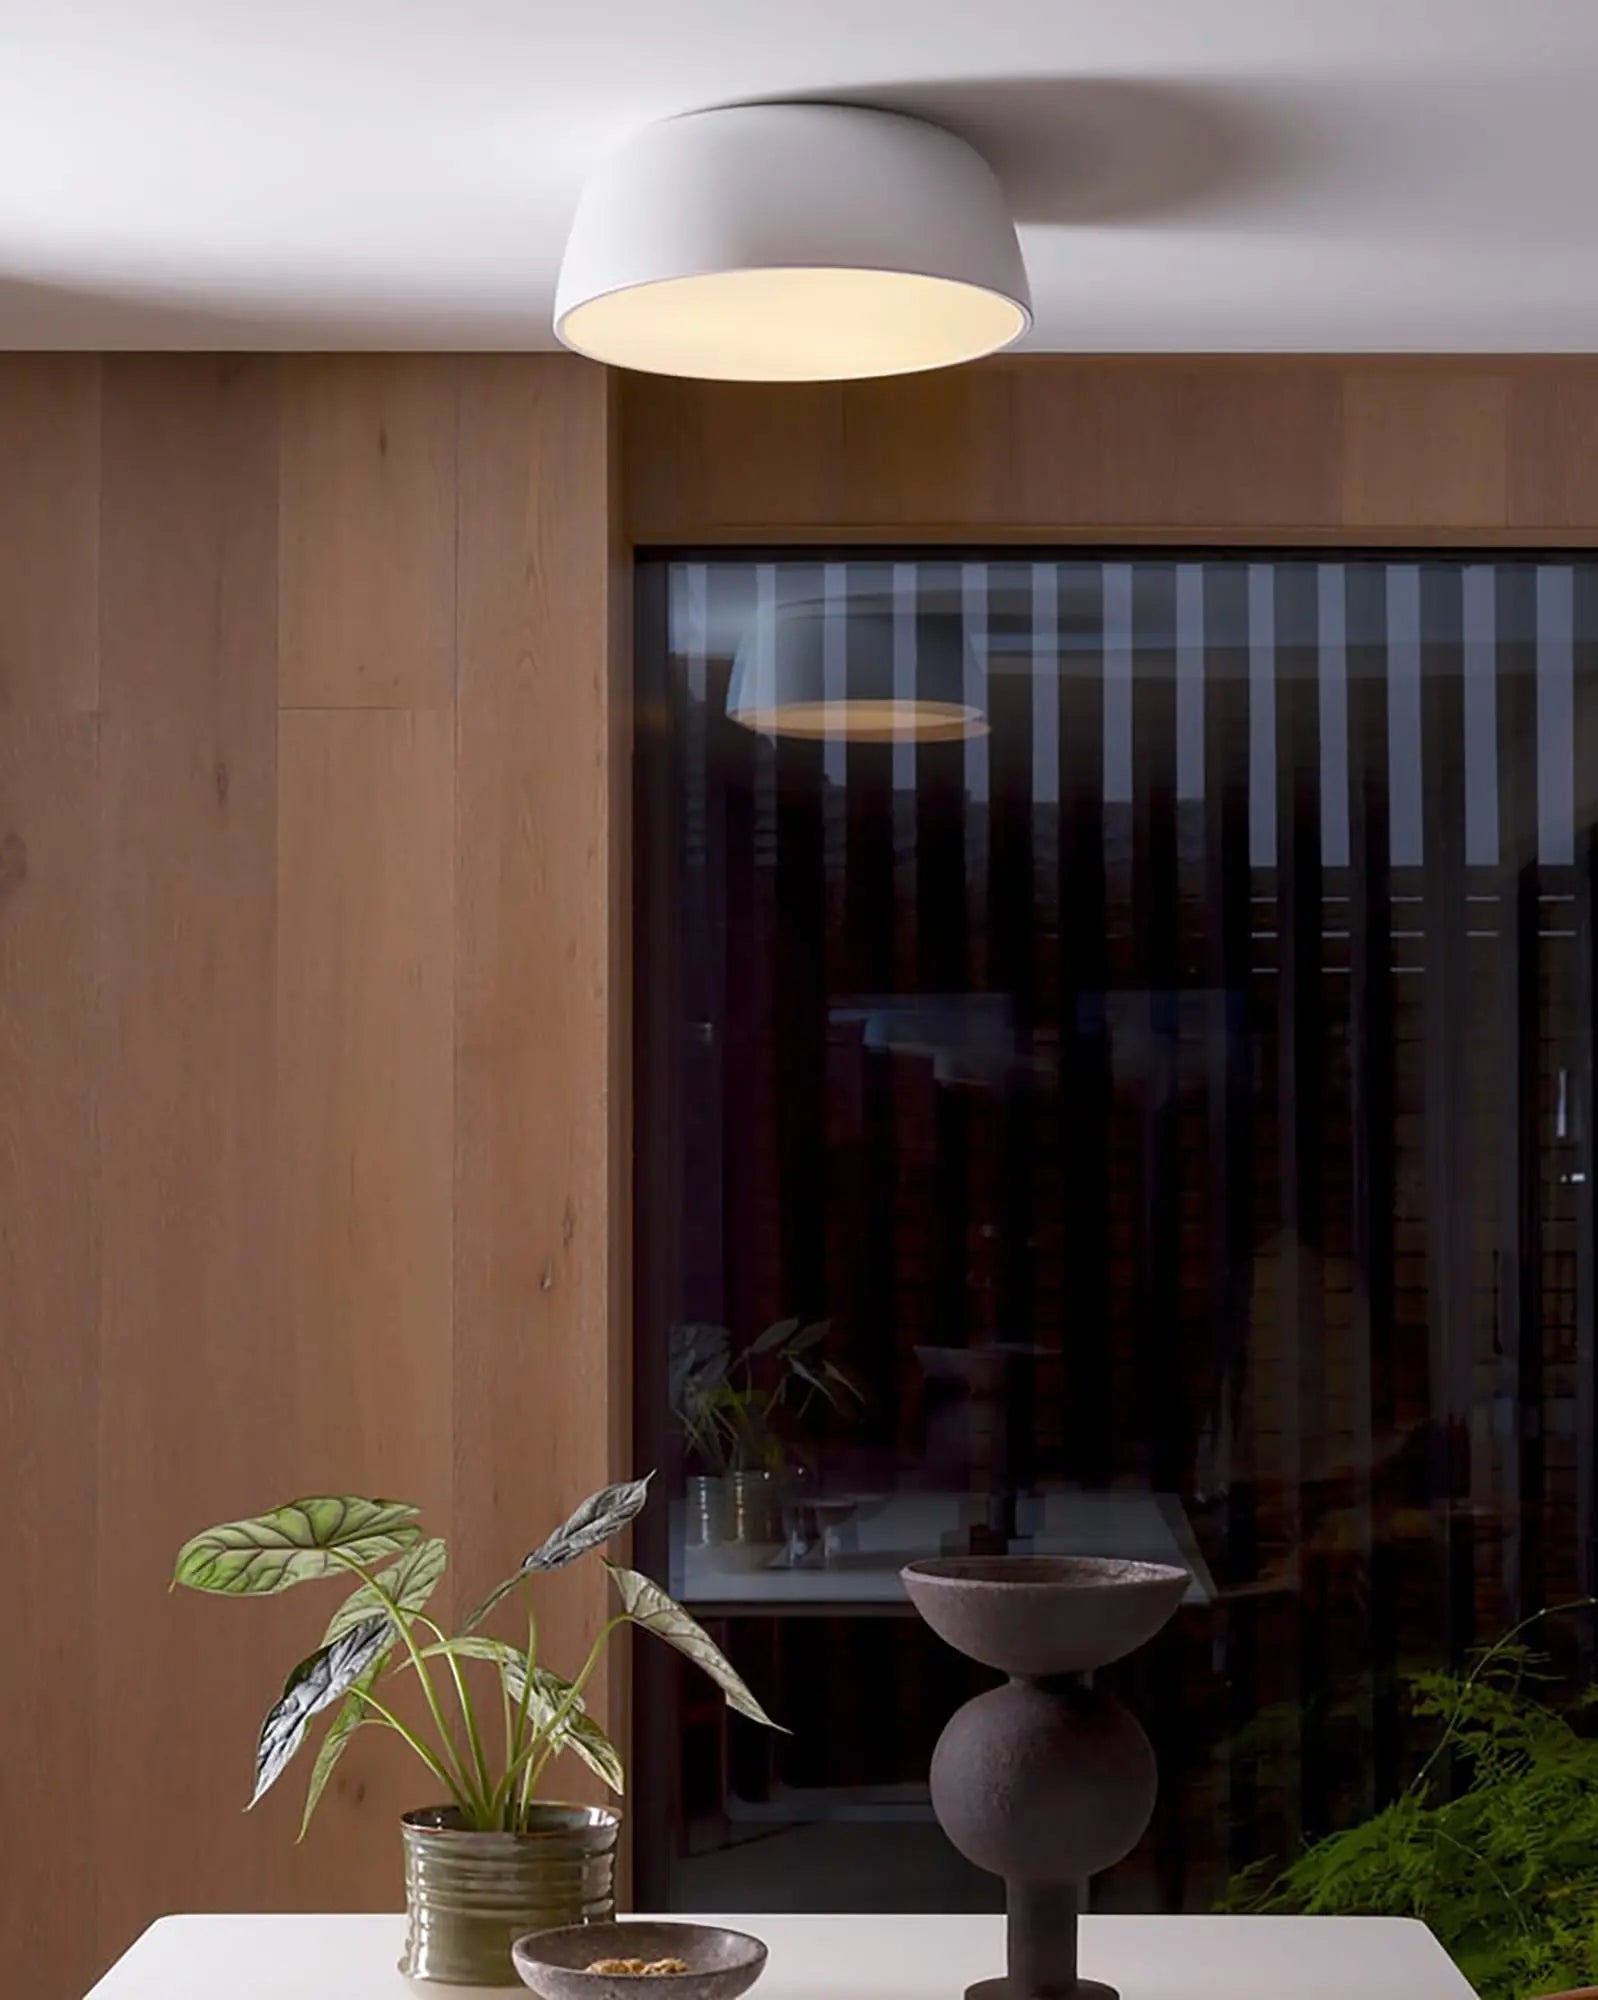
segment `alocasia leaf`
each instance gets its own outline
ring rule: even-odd
[[[331,1551],[364,1565],[397,1556],[420,1540],[416,1508],[405,1503],[352,1496],[322,1496],[296,1500],[258,1517],[214,1526],[191,1539],[178,1554],[173,1583],[200,1590],[235,1595],[270,1594],[344,1568]]]
[[[424,1610],[444,1573],[447,1562],[447,1547],[443,1538],[431,1538],[406,1551],[395,1564],[380,1573],[375,1581],[402,1612],[414,1614]],[[385,1608],[372,1584],[363,1584],[335,1611],[323,1635],[323,1645],[330,1644],[348,1630],[374,1616],[385,1616]]]
[[[725,1328],[703,1323],[682,1323],[672,1329],[668,1363],[668,1399],[672,1408],[680,1413],[690,1397],[701,1397],[725,1379],[730,1361],[730,1338]]]
[[[323,1636],[323,1647],[329,1646],[360,1625],[374,1618],[390,1622],[386,1642],[351,1688],[342,1707],[324,1735],[309,1779],[299,1835],[303,1839],[322,1793],[356,1729],[371,1716],[362,1694],[373,1688],[400,1637],[371,1583],[359,1586],[334,1613]],[[416,1614],[425,1609],[447,1566],[447,1546],[442,1538],[431,1538],[416,1545],[374,1580],[403,1613]]]
[[[557,1749],[574,1753],[613,1793],[622,1794],[625,1790],[625,1771],[620,1753],[601,1726],[579,1705],[568,1713],[555,1739]],[[535,1671],[535,1682],[546,1670]],[[559,1676],[549,1676],[559,1682]]]
[[[720,1687],[730,1707],[756,1722],[774,1729],[781,1728],[767,1715],[751,1691],[703,1628],[660,1587],[638,1572],[607,1562],[605,1566],[615,1583],[626,1615],[632,1622],[662,1638],[698,1666]]]
[[[557,1530],[525,1559],[517,1572],[497,1585],[466,1619],[461,1630],[470,1635],[529,1574],[559,1569],[610,1540],[641,1511],[647,1500],[652,1471],[642,1479],[611,1485],[588,1497]]]
[[[799,1329],[800,1323],[797,1318],[788,1318],[771,1323],[751,1344],[747,1352],[751,1355],[761,1355],[782,1346],[793,1338]]]
[[[386,1614],[363,1622],[329,1645],[324,1645],[297,1665],[288,1678],[282,1695],[264,1720],[257,1748],[255,1786],[249,1803],[252,1808],[273,1785],[300,1746],[311,1717],[347,1693],[380,1660],[392,1642],[392,1628]]]
[[[641,1512],[647,1501],[652,1472],[641,1479],[607,1486],[585,1500],[546,1541],[523,1560],[522,1573],[559,1569],[612,1539],[629,1522]]]
[[[325,1733],[311,1772],[298,1837],[303,1840],[319,1800],[340,1758],[357,1729],[372,1716],[361,1695],[373,1687],[382,1670],[389,1648],[385,1648],[351,1686],[343,1705]]]

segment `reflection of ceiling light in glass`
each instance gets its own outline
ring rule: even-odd
[[[969,662],[960,621],[951,617],[908,619],[898,631],[892,614],[829,614],[819,606],[801,605],[781,608],[773,618],[757,618],[738,647],[728,688],[727,714],[744,727],[774,736],[871,742],[958,740],[987,734],[989,725],[977,695],[977,676]]]
[[[915,372],[966,361],[1008,346],[1031,324],[1029,290],[1014,227],[996,176],[966,141],[918,119],[857,106],[765,103],[701,112],[648,127],[599,168],[582,190],[556,289],[555,332],[566,345],[602,362],[669,375],[763,381],[847,379]]]

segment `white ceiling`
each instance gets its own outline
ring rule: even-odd
[[[1598,349],[1598,4],[1573,0],[270,0],[0,0],[0,346],[542,347],[565,226],[587,166],[639,124],[695,107],[762,97],[845,98],[923,113],[959,129],[989,155],[1010,189],[1038,307],[1034,349]]]

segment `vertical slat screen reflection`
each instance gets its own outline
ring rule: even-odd
[[[1536,1197],[1536,1024],[1539,1012],[1540,956],[1537,855],[1535,573],[1528,565],[1505,565],[1497,579],[1497,690],[1500,864],[1496,872],[1499,1016],[1494,1067],[1498,1076],[1499,1192],[1496,1235],[1500,1426],[1498,1440],[1503,1462],[1498,1495],[1504,1518],[1501,1615],[1512,1620],[1524,1615],[1542,1580],[1540,1517],[1536,1502],[1542,1484],[1540,1426],[1524,1422],[1522,1411],[1540,1409],[1540,1205]]]
[[[641,1726],[679,1748],[668,1861],[642,1875],[660,1901],[736,1908],[783,1895],[869,1908],[885,1843],[910,1826],[926,1873],[893,1876],[899,1906],[955,1907],[991,1894],[925,1835],[925,1756],[964,1671],[886,1600],[850,1597],[875,1535],[892,1554],[1097,1545],[1114,1554],[1180,1549],[1199,1581],[1169,1635],[1122,1670],[1160,1754],[1164,1799],[1150,1838],[1100,1890],[1109,1907],[1205,1907],[1234,1869],[1378,1807],[1417,1764],[1405,1679],[1598,1584],[1598,1249],[1598,1051],[1598,566],[1580,557],[1241,557],[1148,551],[1135,556],[802,554],[669,561],[641,595],[640,742],[654,851],[640,865],[640,1341],[685,1318],[728,1322],[740,1343],[785,1313],[832,1322],[824,1351],[859,1380],[863,1402],[812,1410],[790,1463],[861,1513],[820,1617],[762,1610],[734,1565],[699,1606],[796,1732],[774,1744],[708,1732],[671,1674],[640,1678]],[[726,715],[727,682],[742,647],[762,689],[775,687],[784,618],[820,620],[828,730],[820,740],[747,731]],[[953,662],[981,728],[962,737],[861,740],[846,708],[856,683],[926,697]],[[676,1463],[655,1361],[640,1370],[639,1462]],[[1591,1620],[1549,1637],[1559,1664],[1595,1666]]]
[[[1344,653],[1348,694],[1350,829],[1347,915],[1349,938],[1348,1055],[1352,1280],[1350,1335],[1368,1400],[1355,1406],[1354,1504],[1361,1561],[1353,1582],[1367,1594],[1366,1673],[1357,1677],[1359,1708],[1370,1733],[1364,1747],[1366,1804],[1393,1784],[1398,1765],[1397,1610],[1397,1551],[1387,1525],[1397,1486],[1390,1451],[1396,1416],[1397,1347],[1394,1292],[1395,1088],[1392,1028],[1394,1007],[1385,579],[1377,565],[1360,563],[1345,568]]]
[[[1436,1625],[1451,1658],[1474,1640],[1472,1519],[1470,1504],[1468,1436],[1474,1332],[1468,1253],[1470,1187],[1468,1030],[1470,995],[1465,980],[1464,776],[1465,772],[1461,584],[1459,567],[1427,564],[1418,580],[1424,868],[1415,905],[1421,918],[1423,1061],[1421,1065],[1425,1258],[1423,1277],[1429,1340],[1426,1361]]]
[[[1110,1135],[1113,1098],[1107,995],[1110,981],[1109,863],[1107,855],[1106,744],[1111,732],[1110,659],[1112,616],[1116,624],[1116,660],[1123,665],[1129,608],[1124,569],[1117,569],[1112,610],[1111,572],[1094,563],[1068,563],[1059,568],[1057,593],[1061,664],[1059,731],[1061,890],[1058,924],[1060,1085],[1053,1109],[1059,1135],[1064,1202],[1055,1224],[1063,1266],[1061,1342],[1065,1354],[1063,1422],[1067,1445],[1064,1461],[1088,1485],[1106,1484],[1115,1470],[1107,1413],[1112,1393],[1110,1325],[1112,1268]]]

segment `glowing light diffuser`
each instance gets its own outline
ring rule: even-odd
[[[1010,344],[1030,326],[1030,293],[1013,224],[995,175],[970,145],[947,131],[899,114],[835,104],[768,104],[700,112],[648,128],[599,169],[582,192],[556,290],[555,331],[563,343],[596,360],[655,373],[720,379],[774,381],[844,379],[923,371],[976,358]]]

